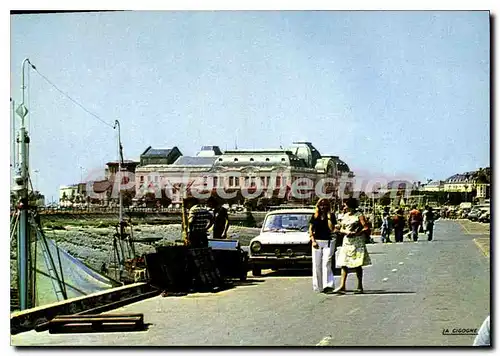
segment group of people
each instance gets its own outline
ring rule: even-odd
[[[210,229],[212,229],[213,239],[226,239],[229,225],[228,211],[217,197],[212,196],[208,198],[206,203],[207,207],[201,205],[199,200],[194,197],[187,198],[184,202],[184,207],[188,210],[187,219],[187,224],[186,239],[187,245],[193,248],[200,248],[208,246],[208,237]]]
[[[371,265],[371,260],[366,247],[366,242],[371,233],[371,228],[366,218],[357,211],[358,201],[354,198],[350,198],[344,202],[341,218],[338,222],[328,199],[321,199],[317,202],[314,213],[309,221],[309,234],[312,246],[313,286],[314,291],[330,294],[345,294],[348,269],[355,269],[358,283],[354,293],[359,294],[364,292],[363,285],[363,266]],[[334,259],[336,248],[340,247],[338,259],[336,264],[341,268],[340,286],[336,288],[333,272],[335,265]]]
[[[434,232],[434,224],[436,217],[432,207],[426,205],[423,211],[418,210],[415,204],[410,211],[407,218],[405,218],[404,211],[400,208],[396,211],[394,216],[390,216],[389,207],[384,208],[384,211],[382,215],[381,238],[383,243],[391,243],[390,236],[392,229],[394,229],[395,242],[403,242],[404,229],[407,221],[410,232],[409,238],[414,241],[418,241],[420,231],[425,233],[428,241],[432,241]]]

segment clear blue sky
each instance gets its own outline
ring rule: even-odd
[[[300,140],[310,140],[321,153],[338,155],[356,172],[389,177],[412,177],[416,180],[444,179],[454,174],[490,165],[490,32],[488,12],[330,12],[173,12],[159,11],[31,15],[11,16],[11,96],[20,103],[21,61],[27,56],[40,72],[88,109],[110,124],[117,118],[121,121],[125,159],[136,159],[150,145],[156,148],[178,147],[184,155],[194,155],[201,145],[218,145],[223,149],[233,149],[236,141],[239,148],[274,148]],[[33,177],[48,200],[57,197],[59,186],[78,182],[82,173],[104,168],[105,163],[116,159],[116,133],[56,91],[35,72],[31,72],[29,91],[31,150],[31,169],[40,171]]]

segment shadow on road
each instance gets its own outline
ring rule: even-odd
[[[265,281],[266,280],[260,279],[246,279],[248,280],[240,281],[242,280],[237,280],[231,281],[232,285],[236,287],[239,286],[256,285],[261,283]]]
[[[290,276],[297,277],[312,277],[312,269],[281,269],[279,270],[273,271],[266,274],[263,274],[263,276],[268,277],[286,277]]]

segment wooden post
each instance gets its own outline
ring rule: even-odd
[[[182,233],[182,240],[184,241],[184,245],[188,246],[189,245],[188,224],[188,218],[185,207],[186,191],[186,187],[182,185],[181,187],[182,191],[181,212]]]

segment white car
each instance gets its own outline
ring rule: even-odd
[[[251,240],[249,246],[249,264],[252,270],[253,276],[260,276],[262,269],[294,268],[299,267],[312,268],[311,245],[308,230],[310,219],[314,212],[314,209],[295,208],[297,209],[286,209],[269,212],[266,216],[263,223],[260,234]]]

